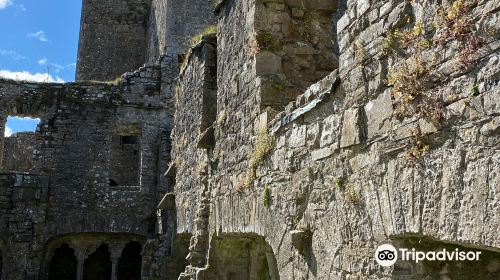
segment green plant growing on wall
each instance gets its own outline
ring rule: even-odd
[[[443,118],[444,103],[440,94],[437,94],[437,85],[431,80],[431,73],[434,66],[432,62],[424,61],[421,54],[430,47],[432,43],[429,39],[429,28],[425,26],[422,22],[416,22],[411,29],[403,30],[397,30],[390,33],[382,43],[383,54],[388,54],[394,50],[398,54],[403,55],[403,60],[398,66],[390,68],[387,80],[387,84],[393,88],[391,92],[393,103],[394,113],[396,117],[403,118],[416,116],[419,119],[424,119],[438,126]],[[413,136],[413,145],[407,152],[406,158],[411,162],[414,163],[430,150],[429,146],[424,144],[421,137],[415,133]]]
[[[411,164],[411,165],[415,165],[425,154],[429,153],[430,149],[430,146],[425,142],[421,133],[419,129],[416,129],[412,130],[413,139],[413,143],[411,148],[407,152],[405,156],[405,161]]]
[[[350,186],[349,186],[345,188],[344,194],[345,200],[349,203],[354,204],[358,204],[360,201],[360,196],[358,192],[356,191],[354,187]]]
[[[398,30],[394,32],[394,36],[399,42],[402,46],[403,47],[407,48],[411,48],[417,46],[419,46],[419,43],[424,40],[423,36],[425,33],[425,27],[423,23],[421,22],[417,22],[413,27],[413,28],[409,30],[403,31]]]
[[[396,42],[397,41],[393,32],[389,32],[383,39],[381,44],[380,47],[380,53],[382,56],[386,56],[390,54],[391,51],[395,49],[397,45]]]
[[[245,172],[244,179],[242,187],[245,188],[247,188],[251,186],[253,182],[256,178],[256,170],[251,168]]]
[[[474,84],[471,90],[470,95],[473,97],[478,96],[480,94],[478,85],[476,84]]]
[[[267,185],[265,185],[262,194],[262,199],[263,205],[267,208],[269,208],[271,204],[271,190],[269,186]]]
[[[215,25],[211,25],[207,27],[206,27],[203,31],[194,36],[191,40],[192,45],[194,45],[201,41],[203,37],[208,35],[217,33],[217,26]]]
[[[250,157],[250,162],[249,167],[245,173],[242,181],[237,184],[236,189],[240,191],[251,186],[253,182],[256,178],[256,173],[259,166],[261,166],[266,156],[273,150],[275,146],[275,142],[273,137],[271,136],[267,129],[262,129],[257,133],[257,137],[252,153]]]
[[[405,30],[395,30],[387,34],[382,41],[380,48],[381,55],[385,56],[389,55],[392,51],[396,51],[400,53],[406,53],[406,54],[417,51],[422,51],[429,48],[432,43],[426,36],[427,30],[426,26],[421,22],[417,22],[411,29]]]
[[[265,50],[274,52],[280,50],[280,43],[271,33],[267,32],[254,32],[251,36],[248,43],[246,52],[248,56],[253,56],[260,51]]]
[[[428,74],[428,69],[423,64],[419,56],[415,56],[408,62],[404,62],[398,67],[390,69],[387,81],[388,85],[393,87],[392,90],[392,95],[394,102],[396,116],[403,117],[411,116],[416,114],[416,106],[413,106],[416,99],[424,94],[428,88],[428,83],[425,76]]]
[[[257,134],[256,142],[250,160],[250,165],[251,169],[256,170],[260,166],[267,155],[274,149],[275,145],[274,139],[269,133],[267,129],[261,129]]]
[[[335,184],[336,188],[340,189],[344,188],[346,181],[347,180],[343,177],[340,176],[335,178]]]
[[[458,65],[462,70],[470,66],[475,60],[475,54],[484,43],[483,39],[477,35],[478,33],[476,28],[475,21],[471,18],[471,14],[473,7],[478,2],[473,0],[456,0],[448,10],[443,9],[439,9],[438,14],[438,20],[435,24],[436,28],[441,31],[441,35],[435,41],[438,43],[443,45],[452,40],[458,41],[460,46]]]
[[[257,33],[256,38],[258,44],[260,49],[263,50],[275,51],[279,50],[279,41],[276,39],[274,37],[271,33],[265,32],[260,32],[262,33]]]
[[[283,81],[279,80],[273,80],[272,83],[273,88],[274,88],[279,91],[284,91],[286,87],[285,88],[285,83]]]

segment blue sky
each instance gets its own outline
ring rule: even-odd
[[[12,116],[8,116],[7,122],[5,130],[4,135],[8,137],[12,135],[14,133],[24,131],[35,131],[35,130],[37,126],[41,119],[24,118]]]
[[[0,0],[0,76],[6,78],[44,82],[63,82],[74,81],[77,55],[79,30],[82,0]],[[33,131],[39,121],[26,118],[12,118],[8,119],[5,135],[21,131]]]
[[[0,76],[21,79],[28,77],[30,80],[41,81],[74,81],[78,42],[81,7],[82,0],[0,0]]]

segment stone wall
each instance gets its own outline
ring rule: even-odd
[[[166,135],[170,132],[170,119],[166,112],[167,98],[160,90],[160,66],[148,66],[122,76],[120,83],[39,84],[8,81],[2,80],[0,84],[0,100],[2,115],[12,115],[39,117],[41,121],[36,132],[36,140],[33,167],[30,174],[2,173],[2,212],[1,238],[5,243],[6,256],[9,262],[5,275],[10,279],[46,279],[48,271],[39,272],[43,267],[43,253],[49,240],[65,234],[82,233],[126,233],[140,236],[143,240],[155,236],[155,209],[159,199],[169,188],[169,182],[160,176],[169,159]],[[133,135],[140,139],[135,160],[136,180],[132,185],[126,180],[120,184],[111,184],[114,154],[131,160],[127,150],[118,148],[113,144],[113,135]]]
[[[496,235],[498,227],[498,163],[499,128],[498,35],[498,5],[490,1],[455,1],[451,4],[432,1],[341,1],[338,12],[333,15],[336,34],[333,49],[339,49],[339,68],[308,88],[280,112],[280,104],[291,97],[285,89],[263,83],[256,71],[261,67],[273,67],[274,59],[256,60],[261,50],[252,58],[244,51],[252,46],[251,36],[258,25],[257,7],[263,3],[226,1],[218,5],[217,59],[217,117],[214,121],[214,144],[203,147],[208,163],[207,172],[194,172],[194,162],[201,162],[195,142],[200,130],[193,129],[173,134],[173,143],[185,143],[186,154],[174,153],[175,162],[188,162],[187,166],[176,166],[177,232],[193,232],[190,255],[198,257],[186,270],[182,279],[200,279],[224,257],[214,245],[232,234],[253,234],[262,238],[269,244],[276,259],[280,279],[344,279],[357,278],[392,279],[400,277],[452,276],[457,273],[473,278],[475,273],[462,267],[445,273],[438,266],[400,271],[401,267],[383,269],[373,260],[373,252],[380,243],[389,242],[402,246],[400,240],[437,240],[443,244],[477,249],[495,257],[485,259],[482,267],[485,279],[494,279],[500,273],[494,259],[498,257],[500,244]],[[189,60],[181,86],[182,101],[176,103],[175,127],[186,127],[199,117],[202,98],[194,93],[203,79],[188,73],[203,66],[202,62]],[[264,5],[279,11],[281,2],[264,1]],[[232,267],[225,267],[217,275],[230,274]],[[192,199],[192,193],[203,193],[202,198]]]
[[[192,44],[192,38],[203,31],[208,26],[215,22],[215,17],[213,11],[214,7],[213,2],[196,0],[182,1],[177,0],[173,1],[166,1],[166,13],[164,16],[166,20],[166,24],[157,29],[159,31],[165,33],[164,37],[159,37],[159,42],[160,46],[165,46],[165,53],[172,55],[184,54]]]
[[[2,165],[4,170],[11,171],[25,172],[29,172],[33,166],[33,156],[36,139],[35,134],[31,132],[20,132],[4,139],[4,154],[3,161]]]
[[[205,253],[208,246],[208,229],[204,219],[208,209],[206,204],[208,187],[206,177],[208,173],[210,163],[208,158],[207,147],[213,146],[213,129],[212,125],[216,117],[216,48],[215,35],[204,37],[189,53],[186,66],[181,70],[179,87],[175,97],[176,103],[175,125],[173,131],[172,155],[175,155],[175,170],[184,176],[176,178],[176,186],[183,186],[175,189],[177,225],[177,232],[197,232],[196,238],[192,238],[190,244],[191,251],[187,259],[191,265],[201,267],[205,264]],[[190,111],[189,119],[184,117],[183,110]],[[197,200],[201,203],[191,203]]]
[[[278,107],[281,111],[287,103],[295,98],[309,86],[321,79],[338,67],[338,58],[334,52],[334,37],[332,33],[332,16],[338,5],[337,1],[257,1],[256,6],[253,30],[248,44],[245,49],[248,56],[254,56],[255,70],[260,84],[265,90],[261,92],[261,105]]]
[[[165,55],[174,56],[181,55],[185,55],[187,50],[191,47],[192,39],[197,35],[204,32],[205,28],[215,23],[214,8],[214,4],[210,2],[196,0],[182,1],[175,1],[153,0],[151,8],[148,29],[148,41],[147,58],[150,63],[155,62],[160,56]]]

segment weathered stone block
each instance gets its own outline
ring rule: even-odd
[[[371,101],[364,107],[366,115],[367,121],[367,138],[370,139],[378,135],[382,135],[390,131],[391,127],[391,119],[393,112],[390,90],[386,90],[383,94],[379,95],[377,99]]]
[[[335,114],[330,116],[329,116],[323,120],[322,127],[322,129],[320,141],[320,147],[324,147],[328,145],[333,144],[334,147],[338,148],[340,140],[340,130],[341,118],[339,115]]]
[[[259,51],[255,56],[255,68],[257,76],[266,75],[281,74],[282,70],[281,62],[282,58],[278,55],[277,55],[272,52],[263,50],[265,51]]]
[[[314,161],[320,160],[328,157],[334,154],[334,153],[336,149],[332,146],[328,147],[326,147],[321,149],[313,150],[311,153],[311,159]]]
[[[288,141],[290,147],[295,148],[303,146],[306,144],[306,140],[307,126],[305,125],[300,125],[302,126],[297,126],[293,128]]]
[[[363,133],[363,126],[362,117],[361,113],[362,113],[361,108],[355,108],[344,111],[344,114],[342,124],[342,129],[340,147],[343,148],[362,143]]]

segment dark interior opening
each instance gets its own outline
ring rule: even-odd
[[[110,255],[107,244],[101,244],[96,251],[87,258],[84,264],[84,268],[83,279],[86,280],[107,280],[111,279],[112,264],[110,259]],[[63,277],[58,279],[64,279]]]
[[[121,136],[121,144],[138,144],[139,142],[139,138],[136,136]]]
[[[110,186],[139,186],[140,156],[140,140],[139,136],[133,135],[115,135],[112,136],[110,181],[109,182]]]
[[[140,280],[141,273],[142,257],[141,255],[142,247],[138,242],[129,242],[125,247],[122,252],[118,265],[118,280]]]
[[[63,279],[68,280],[77,280],[77,260],[74,249],[70,248],[68,244],[63,244],[60,248],[56,249],[54,255],[50,261],[49,270],[49,280],[59,280]],[[0,262],[0,275],[1,273],[1,260]]]

